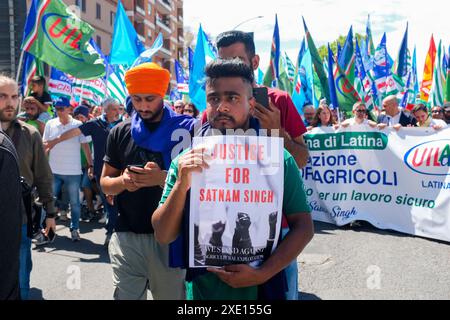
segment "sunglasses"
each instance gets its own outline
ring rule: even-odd
[[[367,113],[367,111],[365,110],[356,110],[357,113]]]
[[[443,113],[443,111],[441,110],[436,110],[432,111],[432,113]]]
[[[58,111],[63,111],[67,108],[65,107],[55,107],[55,110]]]

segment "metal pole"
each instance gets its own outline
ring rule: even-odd
[[[16,76],[16,82],[19,83],[19,79],[22,67],[23,60],[24,54],[25,51],[23,50],[22,49],[20,57],[19,62],[18,68]],[[21,80],[24,81],[24,79]]]
[[[13,0],[9,0],[8,3],[9,21],[10,29],[9,27],[10,35],[10,48],[11,70],[11,75],[15,74],[17,75],[16,76],[16,82],[18,81],[20,72],[20,66],[23,56],[23,51],[22,51],[19,63],[19,70],[16,74],[16,61],[15,42],[16,37],[15,32],[14,6],[14,2]]]
[[[236,30],[237,28],[245,23],[249,22],[253,20],[264,18],[264,16],[256,16],[258,17],[254,17],[244,21],[240,23],[231,30]]]

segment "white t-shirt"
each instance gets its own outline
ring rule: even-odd
[[[343,122],[343,124],[349,124],[351,126],[358,125],[368,125],[369,122],[368,119],[364,119],[362,123],[360,124],[359,124],[356,122],[356,118],[354,117],[349,119],[348,119]]]
[[[49,162],[53,174],[64,175],[82,175],[80,148],[82,143],[88,143],[88,139],[83,135],[81,135],[65,141],[58,144],[50,151]],[[75,128],[78,128],[83,123],[70,117],[69,123],[65,125],[62,125],[58,117],[47,122],[42,140],[47,141],[54,140],[64,133]]]

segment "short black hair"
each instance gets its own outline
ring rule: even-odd
[[[252,85],[254,81],[254,75],[253,70],[240,59],[238,57],[233,59],[218,59],[214,60],[207,65],[205,69],[206,79],[206,84],[211,84],[215,80],[219,78],[224,78],[239,77],[244,81]]]
[[[254,57],[256,53],[254,39],[254,35],[251,31],[251,33],[240,31],[234,30],[230,30],[232,31],[227,31],[222,33],[217,36],[216,41],[217,48],[219,49],[223,47],[227,47],[232,45],[236,43],[243,43],[245,47],[246,52],[250,60]]]
[[[46,82],[45,77],[41,76],[34,76],[31,80],[30,82],[36,84],[44,86],[46,85]]]

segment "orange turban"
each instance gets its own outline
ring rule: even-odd
[[[155,63],[145,63],[138,66],[127,71],[125,75],[125,81],[128,91],[130,95],[135,94],[152,94],[164,97],[167,91],[170,81],[171,76],[169,71],[163,68]]]

